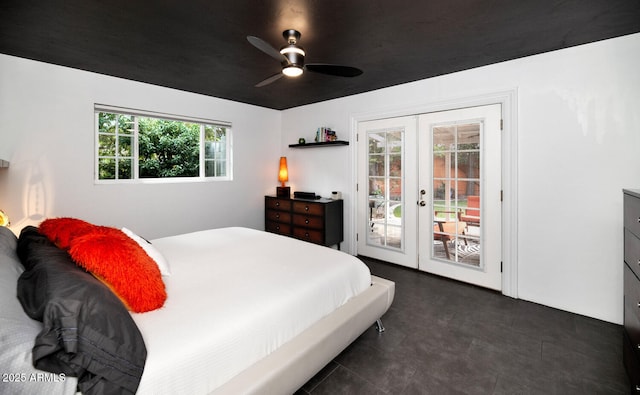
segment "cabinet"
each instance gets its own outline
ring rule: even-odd
[[[265,231],[284,235],[326,246],[336,245],[340,250],[340,244],[343,240],[343,200],[319,199],[313,200],[290,198],[280,198],[272,196],[265,196]]]
[[[623,198],[624,214],[624,314],[623,352],[624,364],[630,379],[632,393],[640,393],[640,190],[624,190]]]

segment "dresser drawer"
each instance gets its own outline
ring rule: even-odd
[[[637,353],[632,352],[633,347],[626,333],[623,333],[623,358],[627,373],[630,379],[630,394],[640,394],[640,362],[637,356]]]
[[[266,213],[266,217],[268,221],[280,222],[283,223],[290,223],[291,221],[291,215],[290,213],[285,211],[271,210],[267,210]]]
[[[324,229],[324,221],[323,217],[313,216],[309,215],[293,214],[293,225],[307,228],[320,229]]]
[[[296,213],[302,213],[321,216],[324,215],[324,205],[322,204],[307,202],[303,202],[297,201],[293,203],[293,211]]]
[[[265,229],[270,232],[275,233],[287,235],[291,235],[291,227],[289,224],[285,224],[281,223],[268,221],[265,225]]]
[[[633,272],[625,264],[624,275],[624,327],[629,337],[633,349],[638,357],[640,357],[640,282]]]
[[[266,198],[265,203],[267,209],[271,209],[289,211],[291,210],[291,200],[287,199],[271,198]]]
[[[628,229],[637,236],[640,237],[640,199],[626,194],[624,196],[624,227]]]
[[[624,234],[624,260],[638,277],[640,277],[640,238],[639,238],[627,229],[625,229]]]
[[[319,244],[324,244],[323,232],[317,230],[313,230],[304,228],[294,227],[293,232],[294,237],[304,240]]]

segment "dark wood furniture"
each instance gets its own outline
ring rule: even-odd
[[[624,263],[624,315],[623,356],[626,369],[630,379],[631,393],[640,393],[640,190],[624,190]]]
[[[326,246],[336,245],[340,250],[340,244],[343,240],[343,200],[322,199],[312,200],[292,198],[280,198],[273,196],[265,196],[265,231],[284,235]]]

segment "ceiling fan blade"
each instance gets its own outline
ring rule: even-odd
[[[272,57],[281,62],[287,62],[288,64],[288,59],[277,50],[269,44],[263,40],[257,37],[253,36],[247,36],[247,40],[255,47],[260,50]]]
[[[325,74],[336,76],[347,77],[354,77],[362,74],[364,72],[359,69],[354,67],[338,65],[330,64],[322,64],[316,63],[314,64],[306,64],[305,67],[308,71]]]
[[[280,72],[271,76],[255,85],[255,87],[262,87],[270,84],[281,78],[284,75]]]

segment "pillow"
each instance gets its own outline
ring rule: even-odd
[[[90,272],[107,285],[123,302],[129,310],[140,313],[161,308],[167,296],[164,284],[158,266],[137,243],[118,229],[106,227],[97,227],[92,232],[73,238],[68,252],[76,263]]]
[[[65,249],[69,248],[73,238],[86,234],[94,230],[96,226],[83,220],[72,218],[65,217],[61,218],[46,219],[40,224],[38,229],[40,233],[44,234],[50,240],[59,247]]]
[[[129,237],[135,241],[147,254],[150,258],[154,260],[163,276],[169,276],[171,273],[170,268],[168,263],[162,254],[147,240],[139,236],[132,231],[125,227],[124,226],[121,230]]]
[[[119,299],[101,282],[74,263],[66,251],[57,247],[34,227],[28,226],[22,230],[18,242],[17,253],[26,269],[17,280],[17,295],[25,314],[38,321],[39,329],[31,336],[32,357],[29,362],[42,371],[65,373],[65,380],[75,384],[68,393],[74,394],[77,390],[86,395],[118,394],[123,395],[135,394],[143,372],[147,354],[144,340],[131,315]],[[33,390],[28,393],[64,393],[55,390],[50,381],[44,380],[47,387],[40,391]],[[19,373],[25,370],[4,370],[9,373]],[[4,388],[2,383],[0,389],[2,393]]]
[[[76,392],[77,379],[63,374],[46,373],[33,367],[32,352],[36,336],[43,328],[42,323],[27,317],[17,297],[17,282],[20,275],[24,270],[16,253],[17,238],[7,227],[0,227],[0,351],[0,364],[3,374],[14,374],[8,377],[6,381],[0,383],[1,392],[15,394],[53,393],[60,394],[72,394]]]

